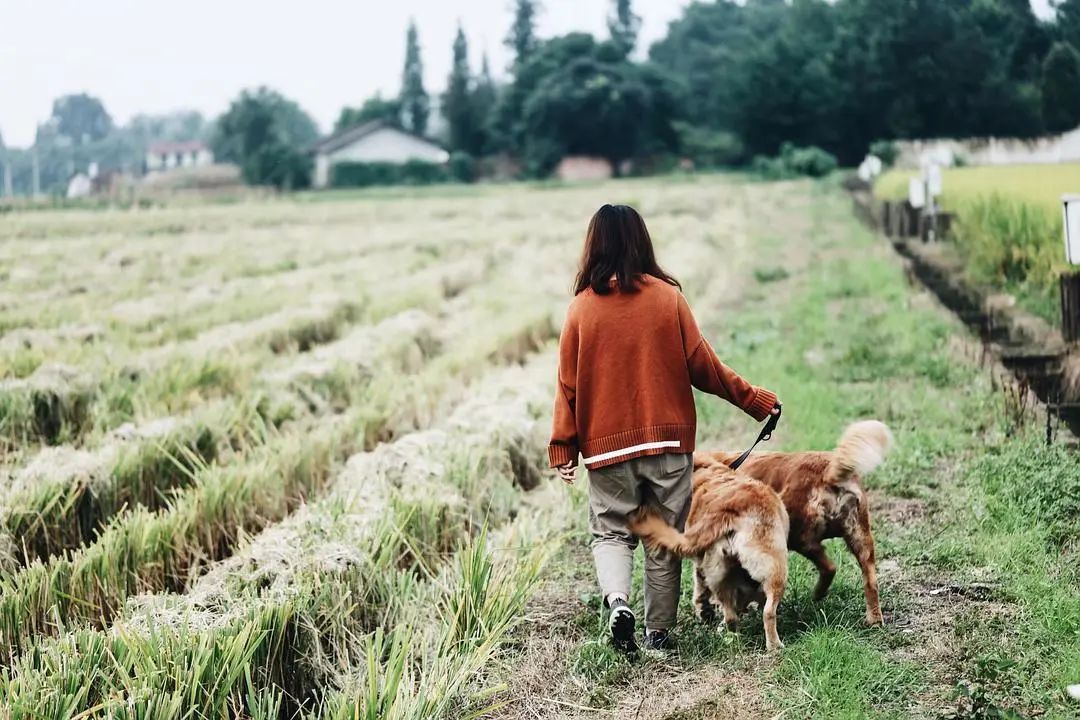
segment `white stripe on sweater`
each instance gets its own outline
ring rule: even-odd
[[[676,440],[674,441],[661,441],[638,444],[630,447],[599,454],[583,459],[583,463],[586,465],[645,450],[660,448],[667,448],[672,447],[677,448],[681,446],[681,442]]]

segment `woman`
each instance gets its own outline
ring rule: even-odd
[[[633,556],[638,541],[628,529],[628,515],[650,495],[667,522],[682,529],[688,509],[696,429],[693,386],[727,400],[760,422],[779,407],[775,393],[751,385],[720,361],[702,336],[677,281],[657,265],[650,236],[640,215],[632,207],[604,205],[591,219],[572,299],[560,340],[560,357],[549,460],[565,482],[573,483],[579,451],[589,472],[590,525],[594,558],[614,644],[622,650],[634,651],[636,619],[628,604]],[[675,625],[680,589],[681,560],[666,554],[645,554],[645,645],[659,650],[670,646],[669,630]]]

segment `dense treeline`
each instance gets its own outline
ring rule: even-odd
[[[537,35],[538,0],[517,0],[505,42],[513,57],[501,82],[496,82],[485,56],[477,72],[470,68],[468,38],[460,26],[453,42],[451,71],[442,92],[430,94],[425,85],[419,25],[409,22],[400,93],[390,98],[377,95],[342,110],[334,130],[377,119],[441,141],[452,153],[450,175],[470,180],[481,157],[501,156],[517,163],[525,175],[543,176],[568,154],[607,158],[616,171],[629,167],[648,170],[683,156],[700,166],[739,165],[762,155],[798,159],[816,168],[830,167],[829,152],[844,163],[856,163],[874,141],[896,138],[998,136],[1030,137],[1080,126],[1080,0],[1061,0],[1053,21],[1039,21],[1026,0],[720,0],[690,3],[661,40],[647,50],[638,47],[639,19],[630,0],[611,0],[606,38],[577,33],[546,39]],[[107,168],[137,169],[148,140],[211,138],[217,157],[239,164],[248,182],[294,188],[307,184],[311,161],[306,151],[316,132],[314,123],[297,104],[268,89],[243,92],[211,129],[195,114],[164,118],[139,118],[117,129],[98,100],[87,96],[62,97],[39,132],[37,144],[43,188],[55,190],[92,159]],[[30,185],[30,153],[9,152],[17,192]]]
[[[991,135],[1029,137],[1074,127],[1080,123],[1075,107],[1080,85],[1059,82],[1076,71],[1075,43],[1080,39],[1080,9],[1078,0],[1061,3],[1058,23],[1040,23],[1025,0],[751,0],[742,5],[727,1],[692,3],[650,52],[651,60],[685,83],[694,101],[686,106],[687,120],[697,127],[732,133],[735,153],[774,153],[784,141],[824,147],[848,162],[858,160],[873,140],[890,138]]]
[[[691,3],[641,63],[633,60],[639,22],[629,0],[612,0],[608,38],[576,34],[547,39],[536,38],[537,1],[518,0],[508,42],[516,59],[494,105],[486,97],[468,113],[460,112],[468,86],[463,33],[456,42],[449,140],[452,150],[506,153],[522,160],[530,173],[544,174],[566,153],[607,157],[617,168],[622,161],[678,153],[705,165],[742,164],[757,155],[777,155],[786,145],[821,147],[849,164],[858,161],[876,139],[995,136],[1031,137],[1068,130],[1080,123],[1080,0],[1059,2],[1055,22],[1039,21],[1027,0],[727,0]],[[460,142],[462,117],[486,129],[487,143]]]

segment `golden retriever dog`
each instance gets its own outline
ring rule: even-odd
[[[789,526],[787,514],[777,493],[762,483],[719,463],[703,463],[695,466],[690,510],[684,533],[672,528],[646,504],[631,517],[630,528],[649,548],[662,548],[679,556],[692,558],[695,566],[695,596],[708,596],[722,607],[727,626],[733,630],[739,616],[751,601],[757,601],[762,608],[767,650],[783,648],[776,629],[776,610],[783,596],[787,578],[787,541]]]
[[[859,563],[863,575],[867,622],[872,625],[882,625],[875,560],[875,551],[867,497],[859,478],[872,471],[883,461],[893,444],[892,433],[882,422],[862,421],[850,425],[842,435],[835,450],[828,452],[765,453],[749,456],[739,471],[765,483],[780,495],[790,520],[789,548],[807,557],[818,568],[819,578],[814,593],[815,601],[826,595],[835,575],[836,567],[827,554],[822,544],[825,539],[842,537]],[[716,461],[727,465],[737,459],[740,452],[697,452],[694,458],[695,468],[711,467]],[[710,614],[695,597],[700,615]]]

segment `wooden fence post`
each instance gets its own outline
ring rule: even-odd
[[[1062,327],[1062,334],[1065,342],[1077,342],[1080,338],[1080,272],[1062,272],[1060,279]]]

